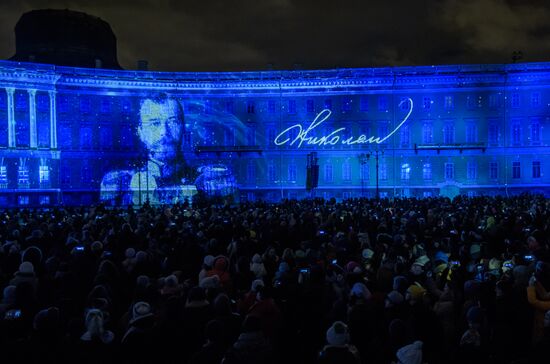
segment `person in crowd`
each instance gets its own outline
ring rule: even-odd
[[[284,200],[276,204],[261,201],[229,205],[145,205],[127,208],[85,207],[61,207],[48,210],[13,209],[0,212],[0,348],[6,357],[33,362],[31,352],[44,353],[46,348],[63,348],[58,362],[90,362],[105,355],[116,362],[186,363],[191,359],[198,362],[224,358],[225,362],[263,362],[316,363],[342,351],[343,346],[354,344],[361,363],[422,362],[432,363],[495,362],[506,364],[542,360],[548,332],[545,319],[550,300],[550,201],[542,196],[523,195],[510,197],[440,198],[349,199],[341,202],[310,199],[300,201]],[[173,174],[160,163],[157,184],[171,186]],[[177,107],[169,100],[150,102],[149,107]],[[347,337],[346,341],[327,341],[326,332],[330,327],[335,337]],[[151,142],[151,159],[164,151]],[[167,124],[165,133],[172,134],[178,131]],[[326,356],[318,355],[327,346]]]

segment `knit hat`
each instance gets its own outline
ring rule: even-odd
[[[413,264],[416,264],[421,266],[423,267],[431,260],[425,255],[418,257],[414,262]]]
[[[346,264],[345,268],[348,273],[359,273],[361,272],[361,268],[359,264],[357,262],[351,261]]]
[[[138,251],[136,254],[136,258],[138,262],[145,262],[147,259],[147,253],[144,251]]]
[[[404,346],[397,351],[396,356],[400,363],[405,364],[422,364],[422,349],[423,343],[420,341],[416,341],[409,345]]]
[[[103,249],[103,245],[100,241],[96,241],[92,243],[91,248],[92,252],[97,253],[97,252],[101,252]]]
[[[387,300],[393,305],[397,305],[401,304],[404,300],[404,298],[402,294],[397,291],[394,290],[394,291],[389,292],[387,296]]]
[[[348,328],[346,324],[340,321],[336,321],[326,332],[326,339],[329,345],[342,346],[348,344],[350,340],[350,336],[348,330]]]
[[[501,267],[501,261],[495,258],[492,258],[489,262],[489,267],[488,267],[490,271],[495,270],[499,270]]]
[[[414,284],[407,289],[407,293],[410,295],[411,299],[415,301],[419,301],[423,298],[426,293],[426,289],[418,285]]]
[[[209,267],[213,267],[214,260],[214,256],[210,255],[206,255],[203,260],[203,264]]]
[[[364,283],[355,283],[352,288],[350,294],[350,295],[354,296],[358,298],[361,298],[365,300],[369,300],[372,296],[371,292],[369,290]]]
[[[59,309],[56,307],[49,307],[51,308],[41,310],[35,315],[33,325],[34,329],[38,331],[54,330],[58,328],[59,324]]]
[[[446,263],[448,263],[449,258],[447,254],[441,251],[438,251],[434,256],[434,261],[440,261]]]
[[[18,272],[24,274],[34,274],[34,267],[32,263],[30,262],[24,261],[26,262],[21,263],[19,267]]]
[[[134,248],[127,248],[125,252],[125,257],[129,259],[134,258],[136,254],[136,252]]]
[[[257,279],[253,281],[251,287],[251,291],[256,292],[258,291],[260,287],[264,287],[265,286],[263,280],[259,279]]]
[[[203,278],[199,283],[199,287],[203,288],[204,289],[216,289],[220,287],[220,280],[218,276],[219,275],[211,275],[213,276]]]
[[[149,303],[142,301],[135,303],[132,310],[132,318],[129,323],[129,324],[133,324],[139,321],[149,317],[152,317],[153,315],[151,307]]]
[[[373,250],[366,248],[368,249],[363,249],[362,253],[362,257],[365,259],[371,259],[374,255],[374,251],[371,251]]]
[[[260,255],[259,254],[255,254],[252,258],[252,262],[258,264],[262,263],[262,259]]]
[[[447,263],[443,263],[438,265],[433,269],[433,271],[434,273],[439,274],[446,270],[448,266],[448,264]]]
[[[164,281],[164,285],[167,287],[176,287],[178,283],[178,278],[174,275],[170,275],[166,277]]]

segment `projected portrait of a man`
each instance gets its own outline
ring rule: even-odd
[[[126,170],[109,172],[104,177],[101,184],[101,199],[106,200],[112,200],[116,203],[126,204],[130,202],[138,204],[148,201],[152,203],[172,203],[181,201],[194,195],[197,190],[192,182],[193,169],[188,166],[185,160],[182,147],[185,128],[184,111],[179,101],[162,94],[156,97],[144,99],[141,103],[137,128],[137,134],[144,147],[143,157],[138,166],[137,170]]]

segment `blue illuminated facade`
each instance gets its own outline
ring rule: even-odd
[[[550,63],[528,63],[501,65],[472,65],[293,71],[214,73],[176,73],[73,68],[0,61],[0,206],[73,205],[88,204],[103,200],[110,204],[178,201],[201,190],[208,194],[230,195],[239,200],[300,198],[312,195],[306,189],[306,161],[309,153],[317,152],[320,179],[314,195],[327,198],[373,197],[375,193],[377,154],[380,196],[492,195],[531,192],[550,194]]]

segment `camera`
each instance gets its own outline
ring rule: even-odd
[[[300,273],[307,274],[311,273],[310,272],[310,268],[301,268],[300,271]]]
[[[323,230],[319,230],[319,235],[324,235],[325,233],[325,231]]]
[[[84,247],[82,246],[76,246],[75,249],[77,251],[84,251]]]
[[[525,255],[524,258],[525,260],[530,262],[533,261],[534,261],[534,256],[532,255]]]
[[[337,263],[337,259],[333,259],[332,262],[333,265],[336,265]]]

